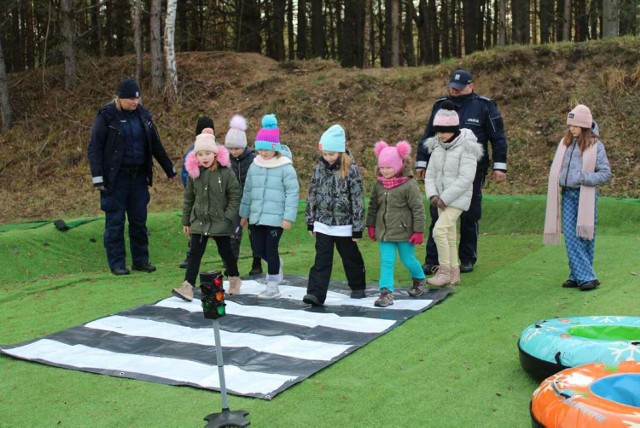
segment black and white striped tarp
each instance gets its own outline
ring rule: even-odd
[[[231,394],[268,399],[333,363],[444,299],[451,289],[433,290],[419,298],[411,298],[397,288],[394,305],[386,308],[375,308],[376,289],[370,288],[365,299],[350,299],[346,285],[333,282],[324,307],[312,307],[301,302],[306,290],[306,278],[287,276],[288,285],[280,286],[281,298],[271,300],[258,299],[257,295],[265,286],[258,281],[244,279],[241,294],[227,298],[226,316],[219,320],[227,391]],[[153,304],[131,309],[37,339],[10,346],[0,346],[0,352],[19,358],[64,368],[175,385],[186,385],[206,389],[219,390],[212,322],[203,317],[200,300],[185,302],[173,296]]]

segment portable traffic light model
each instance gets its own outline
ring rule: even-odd
[[[225,303],[224,299],[225,291],[223,287],[223,275],[218,271],[208,271],[200,274],[201,285],[200,286],[202,294],[201,299],[204,317],[208,319],[218,319],[222,317],[226,314]]]

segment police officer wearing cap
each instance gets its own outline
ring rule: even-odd
[[[429,158],[429,154],[423,144],[426,139],[434,135],[433,124],[434,117],[443,101],[450,100],[455,105],[460,119],[460,127],[471,129],[484,148],[484,156],[478,163],[477,170],[473,185],[473,191],[470,209],[461,215],[459,254],[461,272],[471,272],[477,259],[478,222],[481,218],[481,208],[482,190],[490,165],[493,170],[493,180],[500,183],[506,179],[507,163],[507,143],[501,114],[493,100],[475,93],[471,72],[464,70],[456,70],[451,75],[449,83],[449,95],[438,99],[433,105],[430,117],[420,141],[417,152],[416,173],[417,178],[424,178],[425,171]],[[437,248],[432,236],[433,227],[438,218],[437,208],[431,207],[430,211],[432,220],[429,230],[426,259],[423,268],[426,273],[433,273],[438,264]],[[488,142],[491,144],[492,165],[488,155]]]
[[[176,171],[162,144],[150,114],[140,103],[140,89],[135,79],[124,79],[118,86],[116,99],[100,108],[94,123],[88,148],[88,155],[93,184],[100,192],[100,205],[105,214],[104,244],[110,269],[114,275],[126,275],[130,273],[126,265],[126,255],[124,235],[125,215],[128,220],[132,269],[145,272],[152,272],[157,269],[149,263],[147,223],[147,205],[150,199],[149,188],[152,184],[153,156],[170,179],[176,176]]]

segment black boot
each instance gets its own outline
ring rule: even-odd
[[[263,273],[261,262],[261,258],[259,257],[255,257],[254,255],[251,270],[249,273],[250,276],[255,275],[259,275]]]
[[[185,269],[188,267],[189,260],[190,254],[190,253],[188,250],[186,253],[186,257],[184,261],[179,265],[180,268]]]

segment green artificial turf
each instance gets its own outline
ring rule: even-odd
[[[516,343],[523,328],[539,319],[564,316],[613,315],[640,315],[638,304],[640,261],[640,203],[636,200],[600,199],[595,269],[603,286],[591,292],[560,288],[568,273],[565,248],[541,246],[544,197],[485,197],[479,253],[480,259],[473,273],[464,275],[453,296],[269,401],[229,396],[230,408],[247,410],[253,427],[416,427],[523,427],[530,426],[528,403],[537,383],[520,368]],[[33,339],[119,311],[165,298],[182,279],[185,272],[177,267],[184,257],[187,240],[181,231],[177,212],[150,214],[149,221],[152,262],[159,270],[151,274],[135,272],[127,277],[116,277],[109,274],[102,245],[102,221],[89,222],[65,232],[57,231],[51,223],[34,229],[10,228],[0,234],[0,343],[11,344]],[[195,427],[204,425],[203,416],[221,410],[220,393],[184,387],[177,387],[66,370],[0,356],[0,427],[46,426],[90,427]],[[286,273],[306,275],[314,257],[314,243],[302,222],[305,203],[301,202],[299,222],[282,237]],[[360,247],[366,259],[368,282],[378,281],[378,244],[364,239]],[[214,246],[208,248],[203,269],[219,268],[221,263]],[[247,239],[243,240],[241,274],[251,269],[250,252]],[[409,285],[409,275],[398,262],[396,277],[401,286]],[[345,279],[337,256],[333,278]],[[424,245],[416,251],[420,259],[424,258]]]

